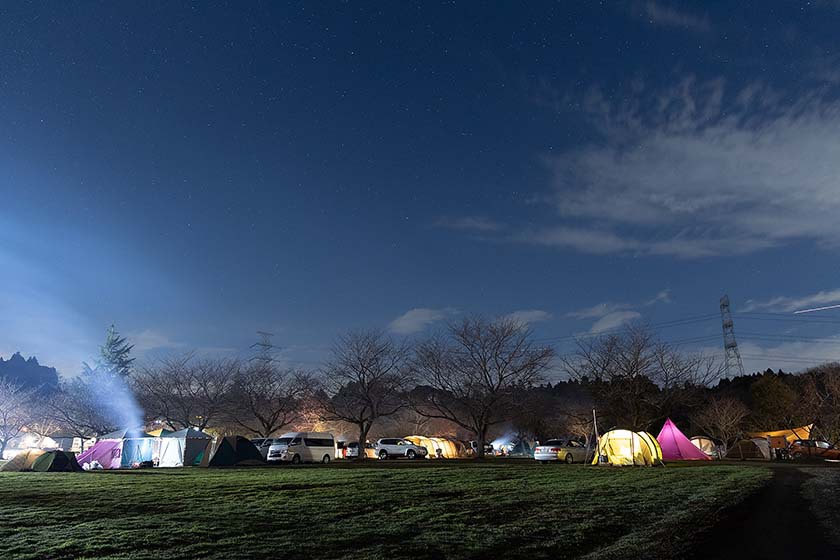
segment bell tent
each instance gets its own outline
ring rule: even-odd
[[[212,453],[212,457],[205,453],[204,458],[201,462],[201,466],[217,467],[222,466],[251,465],[266,463],[259,450],[247,439],[241,436],[227,436],[218,442]]]
[[[75,453],[58,450],[49,451],[39,456],[32,464],[32,470],[36,472],[79,472],[83,470],[76,460]]]
[[[668,417],[659,434],[656,438],[661,448],[663,460],[709,460],[708,456],[691,442],[677,427]]]
[[[715,441],[708,437],[704,436],[695,436],[689,441],[711,459],[720,459],[724,454],[722,451],[722,446],[718,445]]]
[[[164,434],[160,439],[157,467],[166,467],[196,466],[202,463],[205,455],[210,453],[212,442],[212,437],[198,430],[192,429],[186,429]]]
[[[621,466],[639,465],[646,466],[652,466],[662,462],[662,451],[656,439],[650,434],[646,432],[633,432],[629,430],[618,429],[604,433],[598,442],[597,452],[591,464],[605,464]]]
[[[728,450],[725,457],[728,459],[737,459],[744,460],[749,459],[770,460],[771,456],[770,447],[766,439],[758,438],[740,440]]]
[[[44,451],[39,449],[28,449],[17,454],[6,463],[0,467],[0,471],[7,472],[19,472],[32,470],[32,465],[38,457],[44,454]]]

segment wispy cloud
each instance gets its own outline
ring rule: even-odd
[[[552,315],[548,312],[543,310],[538,310],[518,310],[506,315],[507,319],[521,323],[526,325],[534,323],[547,321],[551,319]]]
[[[141,331],[131,332],[125,335],[129,343],[134,345],[134,351],[141,354],[153,350],[182,348],[186,346],[185,344],[174,340],[162,333],[158,331],[150,329],[146,329]]]
[[[779,296],[763,301],[748,300],[741,311],[745,312],[760,311],[789,312],[799,311],[808,308],[831,305],[840,303],[840,288],[831,290],[823,291],[804,296],[795,297]]]
[[[591,307],[585,308],[567,313],[566,317],[581,319],[600,318],[618,311],[631,309],[634,305],[626,303],[622,303],[602,302]]]
[[[671,303],[671,293],[670,289],[664,289],[659,292],[654,297],[647,301],[646,301],[644,305],[653,305],[657,303]]]
[[[625,101],[615,102],[595,89],[588,93],[584,105],[602,134],[602,141],[561,154],[544,158],[553,175],[554,193],[552,199],[561,223],[516,233],[516,240],[595,254],[626,253],[693,258],[744,254],[804,240],[836,248],[840,239],[840,151],[840,102],[818,94],[802,94],[791,102],[782,102],[782,95],[757,83],[731,92],[722,80],[699,83],[690,76],[666,91],[628,96]]]
[[[596,334],[622,326],[624,324],[635,320],[641,318],[641,313],[634,311],[615,311],[617,312],[610,313],[602,317],[592,325],[589,331],[592,334]]]
[[[435,226],[448,229],[470,232],[482,233],[495,232],[505,229],[503,224],[483,216],[463,216],[461,217],[441,217],[435,222]]]
[[[392,321],[389,325],[388,330],[396,334],[405,335],[414,334],[424,330],[433,324],[444,320],[454,314],[456,310],[449,308],[438,309],[424,308],[415,308],[406,312]]]
[[[707,32],[711,31],[711,25],[707,16],[703,15],[697,15],[677,9],[659,2],[649,1],[644,3],[641,7],[645,19],[654,25],[683,28],[699,32]]]
[[[671,303],[670,290],[666,289],[659,292],[652,298],[640,304],[608,302],[603,302],[593,306],[566,313],[566,317],[577,319],[597,319],[589,331],[592,335],[619,327],[626,323],[634,321],[642,316],[638,309],[661,303]]]

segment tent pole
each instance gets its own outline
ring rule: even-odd
[[[597,421],[596,411],[594,407],[592,410],[593,418],[594,441],[593,454],[593,461],[597,456],[598,460],[597,463],[600,463],[600,457],[598,457],[599,451],[599,437]],[[588,461],[588,454],[587,459]]]

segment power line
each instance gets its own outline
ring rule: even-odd
[[[582,339],[626,332],[628,331],[627,325],[594,333],[582,333],[560,336],[535,338],[534,342],[545,342]],[[701,315],[678,319],[657,323],[647,324],[646,326],[651,328],[672,327],[680,326],[707,321],[719,317],[716,312],[711,314]]]

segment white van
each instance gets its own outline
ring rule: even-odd
[[[326,464],[330,462],[332,458],[336,456],[336,446],[334,437],[331,433],[321,432],[291,432],[274,439],[268,450],[267,461],[272,462],[282,461],[297,464],[304,462],[318,462]]]

